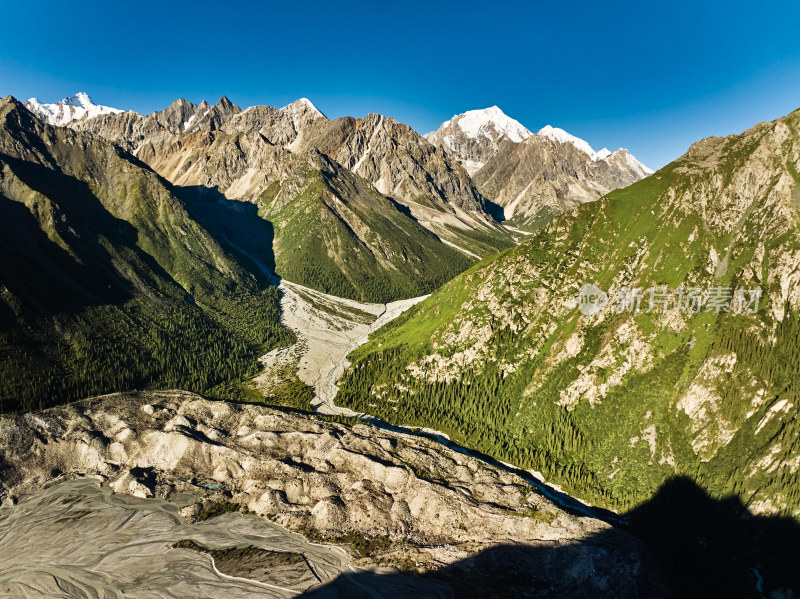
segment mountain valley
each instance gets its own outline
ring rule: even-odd
[[[295,597],[664,597],[711,596],[794,597],[800,589],[792,558],[800,552],[800,427],[800,110],[729,137],[698,141],[682,156],[654,173],[625,149],[595,151],[589,143],[549,124],[534,133],[495,107],[458,114],[425,136],[387,115],[329,118],[304,97],[281,108],[181,100],[148,115],[94,104],[84,92],[52,104],[0,99],[0,594],[11,597],[203,597],[213,595]],[[22,549],[12,541],[12,529],[32,540]],[[147,569],[155,558],[167,574]]]
[[[690,476],[717,497],[738,496],[754,513],[800,517],[796,427],[800,261],[798,232],[797,165],[800,158],[800,113],[762,124],[742,134],[700,141],[683,157],[644,180],[556,218],[513,249],[467,271],[383,329],[351,355],[337,402],[399,424],[433,427],[478,450],[537,471],[578,497],[617,510],[637,506],[673,476]],[[579,308],[580,291],[586,283],[633,303],[588,314]],[[689,311],[676,302],[647,304],[649,299],[672,289],[677,298],[681,290],[699,289],[701,303]],[[753,311],[734,312],[735,288],[758,292]]]

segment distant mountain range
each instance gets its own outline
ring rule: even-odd
[[[557,214],[583,203],[596,200],[610,191],[631,184],[654,172],[639,162],[624,148],[611,152],[605,148],[596,153],[587,141],[548,125],[534,134],[517,121],[504,114],[496,105],[487,109],[464,112],[443,123],[438,130],[427,134],[425,138],[467,168],[482,194],[502,207],[508,224],[524,229],[533,230]]]
[[[66,125],[74,121],[91,118],[105,114],[110,114],[122,112],[118,109],[94,104],[88,94],[80,92],[73,96],[67,97],[56,103],[51,104],[41,103],[35,98],[31,98],[25,102],[25,106],[39,118],[54,126],[61,126]]]
[[[276,274],[319,290],[350,298],[384,301],[426,293],[478,259],[514,244],[512,236],[497,220],[498,208],[482,196],[463,168],[408,127],[382,115],[329,120],[305,98],[282,108],[256,106],[243,110],[224,97],[213,105],[176,100],[169,108],[146,116],[129,111],[71,121],[70,128],[99,135],[125,148],[187,194],[205,200],[192,202],[196,209],[215,211],[213,222],[220,222],[220,206],[235,206],[229,201],[243,201],[256,206],[259,214],[274,223],[274,266]]]
[[[25,106],[50,123],[95,132],[114,141],[147,161],[153,156],[138,154],[141,147],[199,131],[251,132],[258,130],[272,143],[293,151],[315,147],[372,184],[381,193],[400,202],[425,227],[469,257],[481,256],[504,245],[504,233],[495,226],[497,218],[511,226],[531,231],[559,213],[652,174],[625,149],[594,151],[587,142],[549,124],[534,134],[495,106],[454,116],[424,138],[442,151],[446,159],[425,148],[421,138],[409,127],[377,114],[361,119],[344,118],[330,121],[305,97],[281,109],[257,106],[243,110],[223,97],[216,105],[179,100],[167,109],[146,116],[94,104],[84,92],[55,104],[41,104],[33,98]],[[251,181],[222,192],[242,199],[261,187]],[[453,162],[465,167],[467,176],[453,168]],[[173,180],[154,164],[157,171]],[[211,181],[220,173],[210,173]]]
[[[432,144],[406,125],[379,114],[330,120],[306,98],[280,108],[258,106],[242,109],[223,96],[215,105],[177,100],[166,109],[147,115],[97,105],[83,92],[54,104],[5,98],[0,136],[1,196],[6,202],[2,318],[11,352],[2,368],[8,384],[1,396],[30,408],[43,399],[78,397],[105,390],[174,381],[174,385],[209,393],[246,372],[257,349],[279,342],[287,336],[277,322],[273,275],[342,297],[381,302],[428,294],[481,259],[517,243],[502,215],[532,214],[541,223],[575,203],[595,199],[601,186],[623,185],[644,171],[622,171],[621,153],[591,157],[574,144],[531,133],[496,108],[455,117],[450,124],[483,148],[473,157],[486,163],[471,177],[453,147]],[[577,173],[579,184],[564,187],[546,170],[530,172],[539,164],[556,162],[558,171]],[[556,199],[548,204],[531,191],[535,177],[545,177]],[[239,347],[240,362],[209,365],[226,347]],[[529,173],[528,193],[514,203],[506,200]],[[242,319],[254,309],[256,327],[251,331],[242,330]],[[172,331],[185,330],[168,343],[154,331]],[[137,367],[125,370],[116,366],[125,354]],[[509,168],[514,174],[501,189],[495,182]],[[196,349],[201,337],[210,339],[207,351]],[[71,372],[69,363],[84,363],[82,372]],[[532,220],[510,222],[532,228]],[[118,382],[113,372],[129,377]]]

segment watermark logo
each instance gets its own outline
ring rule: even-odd
[[[594,315],[603,311],[608,303],[609,299],[608,294],[599,288],[591,284],[585,284],[580,288],[579,295],[579,308],[582,314],[587,315]]]
[[[585,315],[594,315],[606,312],[621,314],[625,312],[634,313],[644,312],[651,313],[664,313],[674,308],[684,313],[695,314],[702,312],[746,314],[753,314],[758,311],[762,293],[762,289],[758,286],[753,288],[716,286],[706,288],[696,287],[683,287],[673,290],[663,287],[621,287],[612,291],[606,292],[592,284],[585,284],[580,288],[578,296],[580,312]]]

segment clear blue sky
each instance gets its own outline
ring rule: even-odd
[[[595,147],[627,147],[642,161],[656,169],[680,155],[696,139],[741,131],[762,120],[770,120],[800,107],[800,4],[796,0],[761,2],[677,0],[666,2],[533,1],[529,2],[364,2],[168,2],[29,2],[7,0],[2,6],[0,28],[0,94],[52,102],[78,91],[87,91],[97,103],[148,112],[165,107],[178,97],[214,101],[224,94],[239,105],[266,104],[280,106],[305,95],[330,117],[381,112],[426,133],[457,112],[496,105],[532,130],[551,123],[587,140]]]

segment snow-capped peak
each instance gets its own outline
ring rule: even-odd
[[[618,162],[623,162],[627,167],[635,172],[642,178],[654,173],[654,171],[637,160],[628,150],[621,148],[613,152],[604,147],[604,148],[597,152],[593,150],[589,143],[568,133],[562,129],[547,125],[537,133],[559,143],[569,143],[588,155],[595,161]]]
[[[597,159],[598,160],[603,160],[605,159],[612,154],[612,152],[606,148],[604,147],[596,153]]]
[[[119,113],[123,110],[100,105],[95,105],[86,92],[79,92],[74,95],[63,99],[56,103],[52,104],[41,103],[36,98],[32,98],[25,102],[25,106],[38,117],[52,125],[63,126],[75,120],[87,119],[106,114]]]
[[[574,136],[562,129],[548,125],[539,130],[538,135],[544,136],[554,141],[562,143],[569,143],[589,156],[595,161],[599,159],[598,153],[595,152],[589,143],[582,139]]]
[[[322,118],[328,118],[307,98],[303,97],[283,107],[282,110],[286,111],[299,110],[306,112],[310,112]]]
[[[488,108],[477,110],[472,110],[456,116],[442,124],[442,130],[452,123],[457,125],[469,138],[487,137],[492,141],[496,141],[503,135],[507,136],[511,141],[518,143],[533,134],[517,121],[509,117],[496,105]]]
[[[72,96],[65,98],[57,103],[60,104],[76,107],[84,108],[86,109],[92,106],[95,106],[93,102],[89,96],[84,92],[79,92]]]

